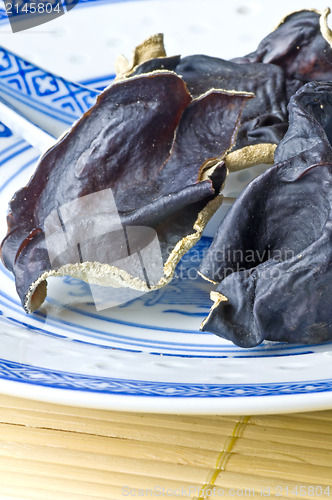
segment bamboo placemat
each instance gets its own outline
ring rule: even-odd
[[[0,498],[21,498],[25,500],[117,500],[127,498],[220,498],[257,497],[327,499],[332,493],[332,411],[270,416],[185,416],[104,411],[54,405],[6,396],[0,396]]]

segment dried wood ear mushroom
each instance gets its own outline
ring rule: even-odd
[[[116,81],[132,74],[136,67],[143,63],[152,59],[165,57],[166,53],[164,45],[164,38],[163,34],[160,33],[153,35],[146,39],[134,49],[131,60],[130,62],[124,55],[119,55],[115,63],[116,77]]]
[[[232,60],[238,63],[270,63],[280,66],[286,74],[289,97],[305,83],[316,80],[325,81],[332,81],[332,34],[326,22],[331,9],[327,8],[321,12],[317,10],[301,10],[287,15],[280,23],[274,31],[262,40],[255,52]]]
[[[176,265],[181,257],[200,237],[206,223],[223,200],[219,194],[227,174],[223,159],[234,143],[242,109],[251,94],[213,90],[193,99],[182,79],[173,72],[160,71],[124,80],[106,89],[98,98],[96,103],[40,160],[36,170],[28,185],[16,193],[10,204],[8,219],[8,233],[2,245],[2,260],[15,276],[17,290],[26,311],[31,312],[39,308],[46,296],[46,279],[50,276],[70,275],[95,284],[125,287],[145,292],[161,287],[171,280]]]
[[[237,200],[223,221],[201,266],[201,274],[218,285],[211,296],[214,303],[209,316],[202,324],[202,330],[212,332],[232,341],[242,347],[252,347],[265,340],[305,343],[321,342],[332,338],[332,311],[330,302],[332,289],[332,199],[331,191],[332,179],[332,82],[309,82],[290,99],[289,110],[290,122],[288,131],[276,150],[275,165],[251,183]]]
[[[332,81],[332,35],[327,23],[327,17],[331,10],[327,8],[322,12],[315,10],[303,10],[289,14],[280,23],[275,30],[264,38],[255,51],[245,56],[236,58],[230,61],[204,55],[164,57],[165,52],[163,48],[157,57],[149,59],[147,51],[145,61],[136,59],[136,65],[127,65],[127,72],[123,73],[119,77],[135,75],[160,69],[171,69],[182,76],[194,97],[212,88],[254,92],[256,98],[248,102],[244,110],[237,139],[226,159],[226,166],[231,172],[262,163],[272,164],[276,147],[286,132],[288,125],[287,105],[291,96],[305,83],[315,80]]]
[[[262,163],[273,163],[273,156],[276,145],[283,136],[287,128],[287,106],[285,77],[283,71],[275,65],[263,64],[257,64],[241,65],[218,58],[201,55],[195,55],[182,58],[179,56],[155,58],[138,65],[131,74],[127,72],[127,77],[163,69],[173,70],[184,79],[190,93],[195,97],[215,88],[231,91],[244,91],[253,93],[255,97],[247,103],[243,111],[237,138],[232,147],[232,153],[228,154],[226,159],[228,170],[233,171]]]

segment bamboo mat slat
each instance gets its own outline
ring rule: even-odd
[[[294,417],[296,418],[300,417],[302,420],[309,419],[313,421],[316,420],[321,420],[328,421],[332,422],[332,412],[330,411],[319,411],[317,412],[311,412],[303,413],[289,414],[290,419]]]
[[[62,500],[101,500],[102,497],[82,494],[78,494],[73,492],[67,493],[62,491],[60,496],[58,491],[51,490],[49,487],[45,489],[38,487],[28,487],[25,483],[22,487],[21,478],[19,475],[19,482],[13,485],[14,481],[13,479],[12,484],[6,485],[1,483],[0,498],[3,500],[3,498],[13,500],[59,500],[59,497]],[[117,497],[107,497],[107,500],[117,500]]]
[[[296,431],[312,432],[314,428],[315,433],[327,433],[332,435],[332,419],[326,418],[326,412],[321,412],[323,415],[310,417],[311,413],[305,414],[278,415],[258,416],[253,416],[249,419],[251,424],[263,427],[281,428]],[[316,425],[319,421],[325,421],[323,426]],[[313,427],[313,422],[315,423]]]
[[[100,455],[106,460],[111,457],[124,456],[136,459],[146,458],[160,462],[166,462],[184,465],[188,464],[209,467],[215,456],[215,451],[182,446],[175,443],[171,446],[158,443],[142,441],[135,441],[124,439],[111,438],[67,432],[55,432],[54,430],[29,428],[29,433],[25,427],[8,424],[0,424],[0,443],[6,443],[6,447],[0,447],[0,456],[7,453],[8,448],[13,456],[18,456],[29,449],[32,456],[37,456],[41,453],[53,455],[56,461],[65,461],[67,456],[69,461],[72,454],[74,459],[91,464],[91,459]]]
[[[332,450],[332,434],[327,432],[323,432],[321,427],[318,432],[316,429],[317,424],[312,426],[311,432],[299,430],[287,429],[281,425],[277,427],[269,426],[267,422],[267,425],[258,427],[254,425],[248,425],[245,432],[245,437],[261,441],[265,441],[268,439],[273,442],[287,445],[291,443],[297,445],[306,447],[310,449],[315,448],[328,450]]]
[[[308,464],[299,463],[295,466],[290,466],[289,463],[275,459],[270,459],[268,460],[253,456],[243,456],[233,453],[228,462],[228,468],[236,472],[245,471],[254,475],[272,478],[278,478],[291,481],[297,481],[301,483],[308,481],[308,477],[315,484],[319,484],[332,485],[331,467],[319,466]]]
[[[280,443],[267,439],[261,441],[242,437],[242,439],[238,439],[231,452],[245,456],[250,456],[255,449],[255,456],[266,460],[275,459],[284,463],[289,462],[289,466],[292,466],[292,463],[304,463],[321,466],[320,465],[328,467],[332,465],[332,450],[327,450],[315,447],[307,447],[294,444]]]
[[[120,500],[129,497],[190,498],[195,499],[253,497],[327,499],[332,493],[332,411],[284,415],[252,416],[214,416],[143,414],[66,407],[0,395],[0,499],[7,498],[31,500]]]

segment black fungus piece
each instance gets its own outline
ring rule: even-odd
[[[182,58],[174,57],[153,59],[139,65],[133,73],[133,76],[165,67],[174,71],[183,78],[192,96],[196,97],[212,89],[220,89],[252,92],[256,97],[247,102],[241,117],[241,123],[233,150],[237,150],[247,146],[265,143],[278,144],[285,133],[288,125],[286,87],[284,73],[279,67],[271,64],[255,64],[241,65],[218,58],[202,55],[194,55]]]
[[[242,65],[221,59],[202,55],[195,55],[182,58],[175,71],[184,79],[191,94],[195,97],[213,88],[217,88],[229,90],[245,91],[254,93],[255,98],[247,102],[241,118],[241,123],[237,137],[236,143],[233,149],[240,149],[246,146],[264,143],[278,144],[286,132],[288,124],[286,89],[284,73],[279,67],[274,65],[257,63]]]
[[[26,187],[17,192],[11,202],[8,218],[8,233],[2,245],[2,260],[15,276],[17,291],[26,310],[30,312],[38,308],[46,297],[46,277],[67,274],[101,284],[124,286],[143,291],[160,287],[171,280],[177,261],[199,238],[208,219],[221,203],[220,190],[226,176],[226,169],[223,158],[234,142],[241,112],[246,101],[251,95],[243,93],[211,91],[193,100],[183,80],[173,72],[161,71],[124,80],[106,89],[98,98],[96,103],[41,159],[33,176]],[[152,259],[150,246],[157,236],[161,257],[161,273]],[[153,277],[149,276],[140,250],[145,249]]]
[[[201,267],[201,274],[218,285],[211,297],[215,302],[210,314],[201,326],[202,330],[212,332],[233,342],[242,347],[251,347],[261,343],[264,339],[297,343],[315,343],[324,341],[332,338],[332,309],[330,304],[332,288],[332,150],[332,83],[310,82],[301,88],[289,103],[290,128],[276,150],[275,164],[249,185],[237,200],[221,224]]]
[[[263,144],[278,144],[287,130],[288,124],[287,105],[291,96],[305,83],[315,80],[332,81],[332,35],[327,25],[327,17],[330,11],[326,9],[323,13],[313,10],[302,10],[291,14],[284,18],[277,28],[263,39],[255,51],[245,56],[236,58],[230,61],[203,55],[195,55],[182,58],[178,56],[166,58],[159,58],[148,60],[135,68],[133,75],[164,68],[171,69],[184,78],[189,90],[194,97],[213,88],[248,91],[255,93],[255,99],[248,101],[242,116],[240,129],[233,150],[239,150],[247,146]]]
[[[279,65],[286,74],[289,97],[297,91],[301,86],[310,81],[332,81],[332,50],[331,46],[332,38],[331,33],[327,25],[327,19],[330,9],[326,9],[321,13],[314,10],[303,10],[292,13],[285,17],[276,29],[264,38],[255,51],[245,56],[233,59],[234,62],[245,64],[252,63],[265,63]]]

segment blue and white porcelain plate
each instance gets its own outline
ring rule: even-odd
[[[0,392],[50,402],[106,409],[170,413],[223,414],[257,414],[324,409],[332,407],[332,343],[310,346],[267,343],[252,349],[241,349],[211,334],[199,332],[199,325],[208,313],[211,303],[209,297],[211,285],[198,277],[195,270],[204,251],[210,243],[210,236],[204,236],[200,243],[180,262],[175,280],[166,287],[114,308],[99,311],[95,309],[88,285],[72,278],[49,280],[49,296],[39,312],[27,316],[19,303],[12,275],[0,265]],[[218,0],[162,0],[113,2],[83,1],[69,13],[45,25],[20,33],[12,34],[5,16],[0,17],[0,29],[4,46],[36,63],[73,81],[80,81],[91,88],[100,89],[111,81],[116,53],[129,55],[133,47],[152,33],[164,32],[167,52],[187,54],[201,52],[226,58],[249,52],[267,32],[271,30],[289,10],[289,2],[279,1],[272,16],[266,2],[225,2]],[[7,204],[14,192],[25,184],[33,172],[38,158],[37,151],[2,123],[0,125],[0,239],[5,235]],[[34,99],[38,97],[44,110],[52,114],[56,101],[65,103],[64,117],[77,111],[77,95],[66,86],[66,95],[57,88],[57,80],[26,77],[25,68],[12,65],[7,73],[7,82]],[[245,172],[233,179],[227,191],[231,198],[249,179]],[[314,6],[309,1],[292,1],[292,10]],[[315,0],[314,8],[324,8],[326,3]],[[80,97],[95,95],[83,90]],[[8,58],[1,62],[2,70],[8,63]],[[207,235],[214,231],[211,225]]]

